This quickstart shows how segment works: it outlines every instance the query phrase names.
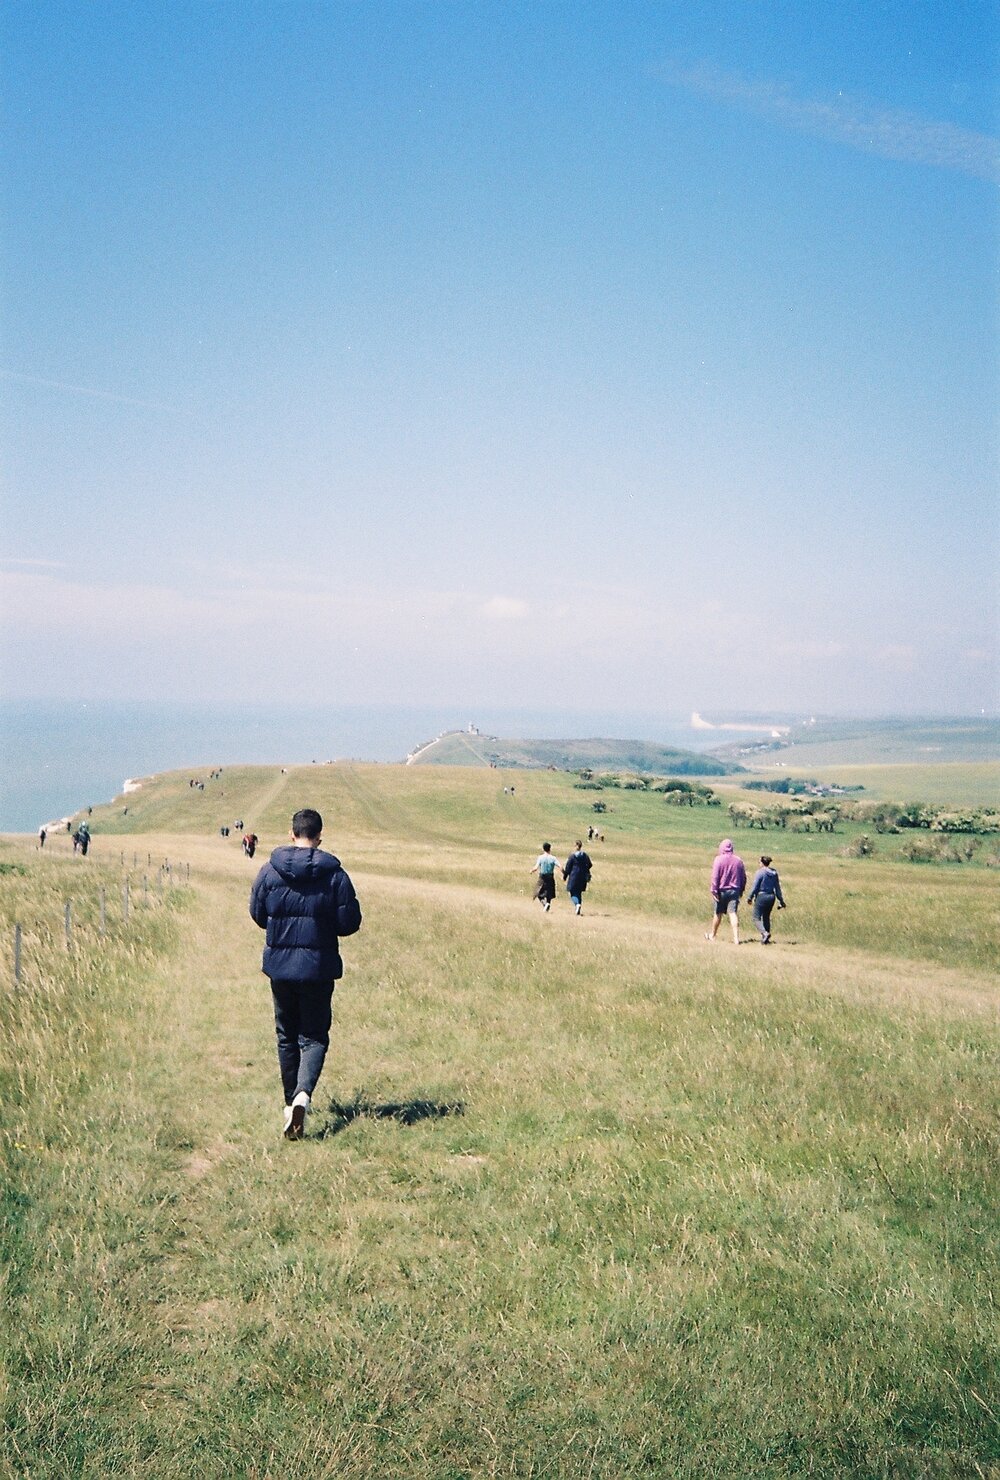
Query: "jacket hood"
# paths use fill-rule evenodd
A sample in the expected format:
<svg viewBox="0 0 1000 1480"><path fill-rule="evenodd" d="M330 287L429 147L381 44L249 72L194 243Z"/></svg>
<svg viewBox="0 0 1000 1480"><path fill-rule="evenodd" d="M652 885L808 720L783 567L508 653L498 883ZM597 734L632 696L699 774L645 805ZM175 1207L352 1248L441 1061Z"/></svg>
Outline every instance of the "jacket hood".
<svg viewBox="0 0 1000 1480"><path fill-rule="evenodd" d="M340 860L335 856L316 848L307 848L290 844L278 847L271 853L270 862L277 873L288 882L298 882L318 878L341 870Z"/></svg>
<svg viewBox="0 0 1000 1480"><path fill-rule="evenodd" d="M734 850L734 846L732 840L728 839L724 839L720 844L718 850L720 854L731 854Z"/></svg>

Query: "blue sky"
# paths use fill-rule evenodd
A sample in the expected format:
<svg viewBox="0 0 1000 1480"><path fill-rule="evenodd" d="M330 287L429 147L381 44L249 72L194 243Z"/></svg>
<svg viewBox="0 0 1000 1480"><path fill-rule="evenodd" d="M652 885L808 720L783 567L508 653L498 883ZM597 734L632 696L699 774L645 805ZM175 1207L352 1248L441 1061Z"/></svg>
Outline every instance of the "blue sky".
<svg viewBox="0 0 1000 1480"><path fill-rule="evenodd" d="M313 692L322 702L599 706L670 711L972 712L997 707L997 33L994 7L975 3L713 4L267 3L15 4L3 19L4 116L2 673L10 696L292 700Z"/></svg>

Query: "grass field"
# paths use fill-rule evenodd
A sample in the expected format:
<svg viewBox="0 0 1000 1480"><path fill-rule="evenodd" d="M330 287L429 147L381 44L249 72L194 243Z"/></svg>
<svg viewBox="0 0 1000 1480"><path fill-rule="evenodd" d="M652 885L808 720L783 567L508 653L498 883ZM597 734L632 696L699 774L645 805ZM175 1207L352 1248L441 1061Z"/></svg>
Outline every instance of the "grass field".
<svg viewBox="0 0 1000 1480"><path fill-rule="evenodd" d="M917 799L928 803L954 807L1000 805L1000 763L995 762L959 762L882 764L854 764L783 767L780 774L799 775L848 786L863 785L866 797L876 800L907 801ZM761 776L772 776L776 773L772 770L755 773Z"/></svg>
<svg viewBox="0 0 1000 1480"><path fill-rule="evenodd" d="M595 818L589 794L558 774L340 766L228 769L201 794L177 774L94 814L95 852L86 860L12 840L0 847L0 923L31 926L24 984L2 995L5 1210L4 1458L14 1475L416 1476L991 1476L999 1473L997 871L980 865L906 865L886 850L872 859L841 856L848 835L735 835L749 865L762 848L775 852L788 899L773 949L706 942L708 870L725 815L635 793L606 793L612 812ZM347 974L335 997L334 1040L306 1142L283 1143L269 999L245 898L255 869L217 829L241 818L273 847L297 805L317 805L361 895L366 924L345 946ZM547 917L531 902L529 870L543 836L562 855L593 819L605 832L581 919L560 899ZM96 889L118 900L123 862L134 883L164 857L191 863L191 886L156 891L97 939ZM65 898L77 899L73 955L59 939Z"/></svg>

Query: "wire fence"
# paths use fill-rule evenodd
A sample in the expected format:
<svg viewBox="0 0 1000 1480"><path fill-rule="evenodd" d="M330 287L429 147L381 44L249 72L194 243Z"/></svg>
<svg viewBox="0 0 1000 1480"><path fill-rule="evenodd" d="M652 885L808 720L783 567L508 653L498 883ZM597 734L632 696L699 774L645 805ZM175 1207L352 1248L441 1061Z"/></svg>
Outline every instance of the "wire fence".
<svg viewBox="0 0 1000 1480"><path fill-rule="evenodd" d="M125 851L120 852L121 877L113 879L106 868L100 878L74 878L71 889L67 894L61 868L49 873L13 901L13 913L6 911L12 936L11 971L14 987L22 987L31 974L31 965L43 966L55 951L69 958L86 949L100 949L103 942L128 932L137 915L161 907L175 889L191 885L191 864L166 859L154 865L152 854L146 853L144 863L139 852L133 852L130 865ZM5 866L17 874L28 872L17 865Z"/></svg>

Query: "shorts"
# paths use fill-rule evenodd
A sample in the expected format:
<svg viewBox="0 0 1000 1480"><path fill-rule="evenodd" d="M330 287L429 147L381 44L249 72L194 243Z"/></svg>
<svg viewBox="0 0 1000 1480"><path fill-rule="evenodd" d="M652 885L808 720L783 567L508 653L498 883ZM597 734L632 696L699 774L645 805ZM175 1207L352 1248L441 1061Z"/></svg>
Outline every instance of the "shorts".
<svg viewBox="0 0 1000 1480"><path fill-rule="evenodd" d="M721 916L726 913L735 914L738 909L741 891L734 889L722 889L714 902L715 916Z"/></svg>
<svg viewBox="0 0 1000 1480"><path fill-rule="evenodd" d="M552 901L555 897L555 884L554 873L540 875L537 888L535 895L536 898L543 901Z"/></svg>

